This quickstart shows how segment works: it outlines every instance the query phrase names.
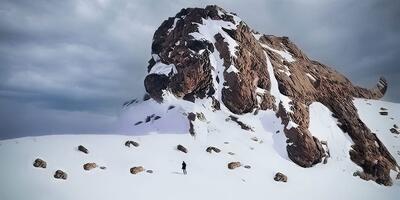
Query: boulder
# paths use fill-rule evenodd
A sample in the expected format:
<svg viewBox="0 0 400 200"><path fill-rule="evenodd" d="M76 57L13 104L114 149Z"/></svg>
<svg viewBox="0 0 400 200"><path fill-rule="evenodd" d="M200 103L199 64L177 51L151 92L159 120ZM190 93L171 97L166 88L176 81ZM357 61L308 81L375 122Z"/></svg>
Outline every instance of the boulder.
<svg viewBox="0 0 400 200"><path fill-rule="evenodd" d="M241 163L239 162L232 162L228 163L228 169L231 169L232 170L241 166Z"/></svg>
<svg viewBox="0 0 400 200"><path fill-rule="evenodd" d="M59 179L61 179L66 180L68 176L67 173L61 170L57 170L54 175L54 178Z"/></svg>
<svg viewBox="0 0 400 200"><path fill-rule="evenodd" d="M211 146L206 148L206 152L211 153L212 153L213 150L215 153L219 153L222 151L216 147Z"/></svg>
<svg viewBox="0 0 400 200"><path fill-rule="evenodd" d="M97 167L97 164L95 163L87 163L83 165L84 170L88 171L93 169Z"/></svg>
<svg viewBox="0 0 400 200"><path fill-rule="evenodd" d="M90 153L89 152L89 150L85 147L81 145L79 145L78 148L78 150L86 154Z"/></svg>
<svg viewBox="0 0 400 200"><path fill-rule="evenodd" d="M177 145L177 150L182 151L180 152L187 153L188 152L187 148L186 148L182 145L178 144L180 145Z"/></svg>
<svg viewBox="0 0 400 200"><path fill-rule="evenodd" d="M125 146L130 147L131 147L131 145L135 147L138 147L139 145L140 144L136 142L131 140L129 140L125 142Z"/></svg>
<svg viewBox="0 0 400 200"><path fill-rule="evenodd" d="M39 168L45 168L47 167L47 163L43 160L39 158L35 159L35 160L33 164L34 167Z"/></svg>
<svg viewBox="0 0 400 200"><path fill-rule="evenodd" d="M137 167L133 167L130 169L130 173L133 174L137 174L144 171L144 168L141 166L135 166Z"/></svg>
<svg viewBox="0 0 400 200"><path fill-rule="evenodd" d="M279 172L275 174L274 180L280 182L287 182L288 179L287 176L282 173Z"/></svg>

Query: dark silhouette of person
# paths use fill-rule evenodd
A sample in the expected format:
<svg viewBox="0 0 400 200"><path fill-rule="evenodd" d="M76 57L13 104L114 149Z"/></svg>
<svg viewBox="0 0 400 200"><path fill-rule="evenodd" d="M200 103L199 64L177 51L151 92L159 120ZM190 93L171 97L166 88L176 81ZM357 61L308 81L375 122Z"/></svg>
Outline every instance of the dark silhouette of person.
<svg viewBox="0 0 400 200"><path fill-rule="evenodd" d="M185 174L187 174L186 168L186 164L183 160L182 165L183 174L187 175Z"/></svg>

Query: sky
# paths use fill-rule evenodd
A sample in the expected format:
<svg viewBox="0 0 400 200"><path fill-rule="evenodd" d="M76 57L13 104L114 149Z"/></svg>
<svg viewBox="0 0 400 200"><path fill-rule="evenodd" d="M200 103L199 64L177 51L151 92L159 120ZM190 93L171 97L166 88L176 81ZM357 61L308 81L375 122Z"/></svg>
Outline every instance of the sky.
<svg viewBox="0 0 400 200"><path fill-rule="evenodd" d="M400 17L400 1L394 0L325 0L249 0L243 1L221 0L167 0L163 1L145 0L67 0L60 1L42 0L1 0L0 5L0 139L53 134L117 134L114 129L124 102L133 98L142 98L144 91L143 81L146 74L147 62L150 58L152 37L154 32L163 21L186 7L204 7L210 4L216 4L228 11L234 12L252 28L262 33L288 37L294 42L311 58L319 61L346 75L353 83L367 88L374 87L380 76L384 76L389 82L389 89L384 100L400 103L400 68L397 60L400 56L400 26L397 21Z"/></svg>

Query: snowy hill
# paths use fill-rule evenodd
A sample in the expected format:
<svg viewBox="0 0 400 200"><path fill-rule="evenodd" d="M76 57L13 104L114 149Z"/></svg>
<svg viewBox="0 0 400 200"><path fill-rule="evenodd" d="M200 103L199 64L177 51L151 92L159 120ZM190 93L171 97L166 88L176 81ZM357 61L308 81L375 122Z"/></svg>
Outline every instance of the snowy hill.
<svg viewBox="0 0 400 200"><path fill-rule="evenodd" d="M144 116L150 113L156 113L161 119L142 124L141 128L146 135L136 136L106 135L77 135L30 137L0 141L0 157L2 161L0 168L0 199L10 200L25 199L188 199L263 199L267 198L292 199L397 199L400 192L400 181L395 181L393 186L387 187L352 176L354 172L361 169L349 159L348 151L352 142L336 125L336 119L332 118L329 110L320 103L312 103L310 112L311 118L310 129L312 133L322 133L316 136L328 141L331 157L327 164L319 164L311 168L303 168L290 161L284 148L285 139L275 131L282 131L282 125L273 112L263 111L256 116L249 114L238 118L247 123L256 131L251 132L238 129L236 123L225 120L221 113L208 112L202 106L189 108L190 104L183 100L171 99L167 102L177 107L170 110L162 104L157 104L151 100L129 108L128 112L135 112L135 116ZM399 122L400 116L398 112L400 105L379 101L357 99L356 103L362 118L387 146L398 162L400 158L399 136L388 131L394 122ZM195 137L183 132L188 127L181 127L177 116L182 112L188 112L184 109L205 113L206 121L197 124L198 128L207 130ZM128 171L132 166L139 166L155 171L151 174L144 172L134 175ZM251 165L250 170L242 167L233 170L227 169L227 163L237 160L244 165ZM31 165L37 157L47 161L47 169L36 168ZM94 162L101 166L106 166L105 170L98 168L85 172L83 165L89 162ZM281 172L288 176L288 183L278 182L272 180L276 172ZM59 168L68 174L67 180L54 179L53 174ZM209 153L205 151L208 146L214 146L222 149L220 153ZM128 140L133 140L139 143L140 147L127 147L123 144ZM180 168L183 160L188 164L188 175L183 175ZM77 150L77 145L83 145L88 148L90 154L85 154ZM179 143L188 148L188 154L175 150ZM387 108L389 115L384 117L378 113L381 107ZM160 105L148 111L149 104ZM166 119L174 119L172 124L168 124ZM157 130L168 130L161 134ZM259 141L254 141L255 136Z"/></svg>
<svg viewBox="0 0 400 200"><path fill-rule="evenodd" d="M154 34L151 57L144 83L147 93L142 100L133 100L125 103L115 135L76 135L29 137L0 141L0 199L210 199L369 199L396 199L400 193L400 169L398 165L400 158L399 128L400 122L400 104L378 101L386 92L388 83L381 77L375 88L367 89L353 85L347 78L329 67L309 58L293 43L287 38L260 34L250 28L239 17L216 6L208 6L204 8L187 8L164 21ZM184 175L181 170L181 162L186 161L188 174ZM276 176L278 172L283 174L279 180ZM180 151L183 147L187 152Z"/></svg>

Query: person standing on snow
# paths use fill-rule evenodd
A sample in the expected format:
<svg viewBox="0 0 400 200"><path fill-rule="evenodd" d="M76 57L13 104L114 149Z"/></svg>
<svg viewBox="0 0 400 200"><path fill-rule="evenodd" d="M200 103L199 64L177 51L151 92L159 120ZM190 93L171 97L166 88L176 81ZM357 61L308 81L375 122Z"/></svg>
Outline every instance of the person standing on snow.
<svg viewBox="0 0 400 200"><path fill-rule="evenodd" d="M185 175L187 174L186 168L186 164L183 160L182 164L182 168L184 176Z"/></svg>

